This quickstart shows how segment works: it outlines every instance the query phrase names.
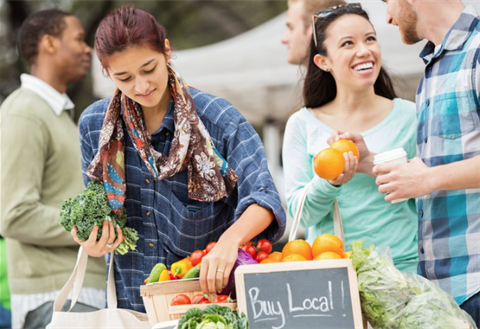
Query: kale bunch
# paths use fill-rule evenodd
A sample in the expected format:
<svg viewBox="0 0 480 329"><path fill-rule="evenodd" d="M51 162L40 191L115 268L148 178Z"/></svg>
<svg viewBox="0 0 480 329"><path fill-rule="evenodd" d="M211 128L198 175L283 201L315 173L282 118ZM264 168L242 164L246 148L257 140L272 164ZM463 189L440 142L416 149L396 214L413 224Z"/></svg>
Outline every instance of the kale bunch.
<svg viewBox="0 0 480 329"><path fill-rule="evenodd" d="M60 214L60 223L68 233L76 226L77 228L77 235L80 240L84 241L88 239L92 230L94 225L99 225L97 240L101 237L102 231L102 225L104 220L113 221L115 226L121 228L125 238L123 242L117 247L115 251L123 255L130 250L136 250L136 245L138 238L137 230L127 227L127 218L125 210L120 218L111 210L103 184L100 182L90 181L85 189L80 194L73 198L69 198L62 203Z"/></svg>

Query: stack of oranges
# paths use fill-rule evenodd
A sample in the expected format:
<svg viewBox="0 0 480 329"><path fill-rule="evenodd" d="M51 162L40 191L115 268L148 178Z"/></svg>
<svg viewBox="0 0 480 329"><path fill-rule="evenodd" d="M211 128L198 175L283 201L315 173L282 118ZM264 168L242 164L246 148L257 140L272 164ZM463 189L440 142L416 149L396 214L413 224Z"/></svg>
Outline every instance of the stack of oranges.
<svg viewBox="0 0 480 329"><path fill-rule="evenodd" d="M306 240L300 239L290 241L283 247L282 252L273 252L265 259L260 264L270 263L285 262L300 261L315 260L336 259L349 258L351 254L351 251L345 252L343 243L339 237L331 234L322 234L317 237L311 246Z"/></svg>
<svg viewBox="0 0 480 329"><path fill-rule="evenodd" d="M345 160L343 154L351 151L356 158L359 159L359 153L358 149L354 143L349 140L341 139L332 143L329 148L327 148L321 151L315 156L313 160L314 164L314 170L318 176L327 180L334 180L343 172L345 164Z"/></svg>

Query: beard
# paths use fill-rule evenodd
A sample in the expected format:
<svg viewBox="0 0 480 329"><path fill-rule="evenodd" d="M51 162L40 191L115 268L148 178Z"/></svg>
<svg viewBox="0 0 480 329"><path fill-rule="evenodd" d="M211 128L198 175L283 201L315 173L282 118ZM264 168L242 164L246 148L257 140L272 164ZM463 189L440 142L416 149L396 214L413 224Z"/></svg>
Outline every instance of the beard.
<svg viewBox="0 0 480 329"><path fill-rule="evenodd" d="M399 1L400 7L399 19L397 22L404 43L409 45L414 44L422 40L418 35L416 27L417 25L418 18L411 5L406 1Z"/></svg>

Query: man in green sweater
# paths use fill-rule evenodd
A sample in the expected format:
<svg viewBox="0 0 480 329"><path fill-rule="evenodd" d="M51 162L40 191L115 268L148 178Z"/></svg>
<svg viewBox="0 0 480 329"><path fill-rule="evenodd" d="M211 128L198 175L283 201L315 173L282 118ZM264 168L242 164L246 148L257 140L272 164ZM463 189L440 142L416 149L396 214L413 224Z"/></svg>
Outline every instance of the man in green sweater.
<svg viewBox="0 0 480 329"><path fill-rule="evenodd" d="M1 195L1 205L0 234L6 238L7 246L8 276L11 294L12 328L23 328L40 327L50 322L52 307L44 307L56 298L58 292L70 277L76 262L78 245L59 223L59 215L62 201L78 194L83 190L78 130L68 112L75 107L66 94L67 85L83 78L90 66L91 48L84 42L84 31L80 22L74 15L53 9L36 12L26 19L19 31L18 48L20 55L29 63L31 74L21 74L21 88L15 91L5 100L0 108ZM104 308L104 291L106 270L104 258L90 258L82 291L79 302L98 308Z"/></svg>

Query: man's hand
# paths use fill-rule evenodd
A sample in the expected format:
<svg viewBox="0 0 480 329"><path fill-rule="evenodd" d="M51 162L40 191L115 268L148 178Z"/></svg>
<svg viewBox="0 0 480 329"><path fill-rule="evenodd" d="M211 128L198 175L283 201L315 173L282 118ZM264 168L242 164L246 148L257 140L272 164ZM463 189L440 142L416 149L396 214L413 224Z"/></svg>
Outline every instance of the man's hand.
<svg viewBox="0 0 480 329"><path fill-rule="evenodd" d="M397 199L414 198L422 196L430 193L433 191L429 173L429 168L422 162L420 158L416 157L403 164L379 164L373 167L373 174L377 175L376 182L379 186L378 191L381 193L387 193L385 200L389 202Z"/></svg>

